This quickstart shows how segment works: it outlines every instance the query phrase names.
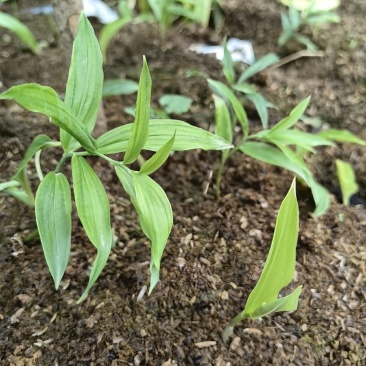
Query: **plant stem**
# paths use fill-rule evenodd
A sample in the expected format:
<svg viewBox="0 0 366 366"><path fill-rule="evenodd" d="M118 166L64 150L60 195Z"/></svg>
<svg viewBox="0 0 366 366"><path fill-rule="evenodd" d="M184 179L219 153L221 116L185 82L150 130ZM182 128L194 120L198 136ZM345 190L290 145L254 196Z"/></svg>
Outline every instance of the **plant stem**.
<svg viewBox="0 0 366 366"><path fill-rule="evenodd" d="M97 153L97 157L98 156L109 162L113 165L116 166L116 165L118 166L122 166L123 164L123 163L110 158L107 156L101 153Z"/></svg>
<svg viewBox="0 0 366 366"><path fill-rule="evenodd" d="M55 170L55 173L59 173L62 167L65 163L67 159L71 158L73 155L80 156L86 156L90 155L90 153L85 151L81 151L83 152L71 152L63 155L63 156L57 166Z"/></svg>
<svg viewBox="0 0 366 366"><path fill-rule="evenodd" d="M227 154L223 153L222 156L222 157L218 170L216 178L216 186L215 184L216 197L219 198L220 196L220 187L222 178L222 174L223 168L226 162L227 158Z"/></svg>
<svg viewBox="0 0 366 366"><path fill-rule="evenodd" d="M35 165L37 174L40 181L42 181L44 176L43 175L40 163L40 158L42 151L43 150L38 150L36 154L35 155Z"/></svg>

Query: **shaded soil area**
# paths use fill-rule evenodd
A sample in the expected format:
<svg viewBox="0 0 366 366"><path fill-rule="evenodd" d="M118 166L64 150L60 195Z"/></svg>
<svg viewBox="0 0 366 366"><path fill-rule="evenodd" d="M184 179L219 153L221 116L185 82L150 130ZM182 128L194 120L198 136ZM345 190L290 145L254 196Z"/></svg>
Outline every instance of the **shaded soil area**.
<svg viewBox="0 0 366 366"><path fill-rule="evenodd" d="M221 199L215 199L212 175L216 170L221 157L217 152L192 151L185 153L175 153L153 177L163 187L172 203L174 215L174 226L163 257L160 282L150 296L144 295L149 279L149 243L139 228L137 216L111 167L102 160L89 159L108 191L116 240L116 245L102 274L83 304L75 305L86 284L95 252L73 210L72 255L60 289L56 292L45 262L39 240L25 242L24 238L35 228L33 211L8 196L0 195L0 365L216 365L366 365L366 247L365 243L366 215L364 206L344 207L334 195L329 213L319 218L312 218L313 203L307 189L300 189L298 193L301 216L295 279L290 288L304 285L298 311L240 323L227 345L222 342L220 334L229 321L241 311L250 292L259 276L271 243L276 214L293 178L289 172L261 163L241 154L234 155L225 166ZM185 76L189 70L196 70L222 80L221 65L211 56L198 55L187 49L191 43L219 44L223 35L252 40L257 58L271 51L284 56L299 50L295 44L280 50L276 45L280 30L280 6L272 0L246 1L230 0L222 7L227 20L221 34L194 26L178 26L168 31L164 45L160 42L158 28L150 23L127 26L111 43L105 68L106 78L125 77L137 80L144 54L147 58L153 83L153 107L163 93L175 93L193 97L192 109L183 116L174 116L212 131L214 118L213 101L205 79ZM312 101L307 113L336 128L346 128L365 139L366 49L366 3L362 0L352 0L340 6L341 23L319 30L313 39L325 56L302 58L262 74L257 83L264 95L279 106L279 111L271 112L270 123L274 124L304 97L312 93ZM0 29L0 65L2 89L24 82L36 82L52 86L62 95L67 77L67 72L48 17L42 15L35 17L20 12L22 19L47 46L39 56L31 54L9 33ZM14 174L27 146L41 132L57 139L57 130L42 116L29 113L11 102L1 102L0 107L0 177L2 183ZM366 154L363 146L341 145L319 149L318 155L309 156L309 165L319 181L332 192L338 191L335 167L335 158L352 162L360 187L359 200L366 199ZM109 128L132 121L123 109L135 103L135 96L107 98L103 104ZM54 169L60 156L58 151L43 154L42 166L45 172ZM255 111L248 106L248 114L254 126L259 123ZM32 164L29 175L35 189L38 183ZM31 2L19 1L19 9L28 8Z"/></svg>

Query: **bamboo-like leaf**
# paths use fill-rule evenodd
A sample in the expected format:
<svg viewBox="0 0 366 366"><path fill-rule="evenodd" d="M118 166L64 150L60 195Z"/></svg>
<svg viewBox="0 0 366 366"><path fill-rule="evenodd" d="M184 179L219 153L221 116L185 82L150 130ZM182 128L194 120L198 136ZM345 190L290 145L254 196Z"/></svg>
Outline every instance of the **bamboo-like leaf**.
<svg viewBox="0 0 366 366"><path fill-rule="evenodd" d="M293 172L303 179L311 189L316 206L313 216L319 216L325 213L329 207L330 203L329 194L325 188L316 182L310 171L300 157L296 156L283 146L282 147L283 151L280 150L272 146L259 142L246 142L239 146L239 149L246 154L254 158L273 165L278 166ZM287 155L283 152L286 151ZM287 156L291 154L291 157Z"/></svg>
<svg viewBox="0 0 366 366"><path fill-rule="evenodd" d="M329 130L322 131L317 134L319 136L335 142L345 142L357 144L361 145L365 145L366 143L365 141L347 130L331 129L327 129Z"/></svg>
<svg viewBox="0 0 366 366"><path fill-rule="evenodd" d="M103 82L103 62L101 53L98 42L91 25L84 13L81 13L77 31L77 35L74 41L71 62L67 84L65 98L65 103L73 112L80 124L83 124L89 133L93 130L97 117L102 94ZM79 147L78 142L74 140L70 134L61 130L61 142L65 152L73 151Z"/></svg>
<svg viewBox="0 0 366 366"><path fill-rule="evenodd" d="M45 177L40 184L36 193L35 206L36 221L46 261L54 281L57 290L66 268L70 254L71 236L71 192L69 184L65 176L61 173L50 172Z"/></svg>
<svg viewBox="0 0 366 366"><path fill-rule="evenodd" d="M101 31L99 40L100 48L101 49L104 61L108 60L107 59L107 48L112 38L124 27L132 21L130 20L132 20L130 16L125 16L127 17L122 17L116 20L115 21L104 26Z"/></svg>
<svg viewBox="0 0 366 366"><path fill-rule="evenodd" d="M280 121L274 126L273 126L269 132L270 134L279 133L288 129L292 127L301 118L305 111L310 101L310 96L309 96L301 102L291 111L290 115L286 117Z"/></svg>
<svg viewBox="0 0 366 366"><path fill-rule="evenodd" d="M25 190L17 188L18 187L10 187L3 190L6 193L12 196L26 205L33 208L35 204L34 199L34 197L29 195ZM1 188L0 190L1 192Z"/></svg>
<svg viewBox="0 0 366 366"><path fill-rule="evenodd" d="M253 93L255 94L251 94L247 95L247 99L251 101L255 106L262 123L263 128L266 129L268 128L268 114L267 103L265 99L262 95L258 93Z"/></svg>
<svg viewBox="0 0 366 366"><path fill-rule="evenodd" d="M168 114L174 113L175 114L180 114L188 112L190 108L192 103L192 99L188 97L182 95L170 94L166 94L159 98L159 103L165 110Z"/></svg>
<svg viewBox="0 0 366 366"><path fill-rule="evenodd" d="M176 134L172 151L182 151L194 149L213 150L225 150L233 147L229 142L220 137L200 128L191 125L183 121L166 119L159 120L149 120L149 135L144 147L145 150L156 151L160 149L162 145L162 141L167 141L175 132ZM98 145L98 152L105 154L112 154L126 151L132 128L132 124L128 124L111 130L99 137L97 141Z"/></svg>
<svg viewBox="0 0 366 366"><path fill-rule="evenodd" d="M228 49L227 48L227 43L226 38L223 45L224 50L223 65L223 71L226 78L229 84L231 85L234 83L235 79L235 73L232 56Z"/></svg>
<svg viewBox="0 0 366 366"><path fill-rule="evenodd" d="M171 152L172 148L175 138L175 133L153 156L142 165L140 170L140 174L144 174L149 175L151 174L162 166L168 158Z"/></svg>
<svg viewBox="0 0 366 366"><path fill-rule="evenodd" d="M276 54L272 53L269 53L257 61L246 69L241 75L238 81L238 85L239 84L243 82L258 73L264 70L275 63L279 60L279 58Z"/></svg>
<svg viewBox="0 0 366 366"><path fill-rule="evenodd" d="M92 154L96 154L96 141L87 130L86 127L78 122L77 118L68 106L63 102L52 88L36 84L23 84L21 85L15 86L0 95L0 99L12 99L29 111L45 114L49 118L52 123L66 131L78 141L85 150Z"/></svg>
<svg viewBox="0 0 366 366"><path fill-rule="evenodd" d="M159 279L160 264L162 255L173 224L173 216L170 203L163 189L154 181L146 175L136 173L123 166L123 167L115 166L116 173L126 191L130 196L132 202L138 214L142 231L148 237L151 242L151 262L150 266L151 276L149 294L153 290Z"/></svg>
<svg viewBox="0 0 366 366"><path fill-rule="evenodd" d="M97 255L91 271L88 285L85 291L78 301L78 304L85 299L90 289L94 284L104 267L108 259L112 246L113 236L110 221L110 211L108 198L102 183L94 171L89 164L84 158L74 155L72 159L72 171L74 186L74 192L77 211L81 222L90 240L97 250Z"/></svg>
<svg viewBox="0 0 366 366"><path fill-rule="evenodd" d="M357 183L355 174L351 164L348 163L338 159L336 160L337 174L340 185L342 193L342 200L344 205L349 206L351 196L358 192L359 188Z"/></svg>
<svg viewBox="0 0 366 366"><path fill-rule="evenodd" d="M230 113L224 100L218 96L213 95L215 106L215 134L222 137L227 141L232 142L233 134L233 128Z"/></svg>
<svg viewBox="0 0 366 366"><path fill-rule="evenodd" d="M143 66L140 78L139 87L137 96L136 115L133 125L126 152L124 159L124 164L129 164L135 161L143 148L148 138L149 134L150 101L151 97L151 79L145 57L143 59Z"/></svg>
<svg viewBox="0 0 366 366"><path fill-rule="evenodd" d="M30 29L16 18L6 13L0 12L0 27L6 28L15 33L20 40L24 43L35 53L39 52L39 48L36 40Z"/></svg>
<svg viewBox="0 0 366 366"><path fill-rule="evenodd" d="M126 79L113 79L109 80L105 80L104 82L103 89L103 97L115 96L120 95L127 95L132 94L138 91L138 85L139 84L134 81Z"/></svg>
<svg viewBox="0 0 366 366"><path fill-rule="evenodd" d="M233 92L224 84L218 81L210 79L207 79L209 86L213 92L226 100L228 100L233 108L238 119L242 127L244 133L247 137L249 130L248 121L246 113L242 105L237 98Z"/></svg>

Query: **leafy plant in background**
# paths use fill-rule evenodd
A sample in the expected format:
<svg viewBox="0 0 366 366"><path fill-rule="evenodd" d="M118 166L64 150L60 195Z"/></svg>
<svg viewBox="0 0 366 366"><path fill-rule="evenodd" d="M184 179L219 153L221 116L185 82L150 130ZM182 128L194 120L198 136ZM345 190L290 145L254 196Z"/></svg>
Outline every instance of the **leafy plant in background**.
<svg viewBox="0 0 366 366"><path fill-rule="evenodd" d="M349 206L351 197L358 192L359 188L357 183L355 174L351 164L338 159L336 161L337 174L341 189L342 195L342 201L344 205Z"/></svg>
<svg viewBox="0 0 366 366"><path fill-rule="evenodd" d="M13 87L0 95L0 99L14 100L29 111L45 114L51 122L60 128L60 141L55 141L44 135L37 136L28 148L15 176L9 181L1 184L0 189L35 208L37 226L47 264L55 283L55 287L58 288L66 268L70 254L71 236L71 189L67 178L61 171L65 163L71 159L74 196L79 218L90 240L97 250L97 255L93 263L87 288L77 302L84 300L106 264L113 244L113 232L111 227L109 202L103 184L85 157L90 156L102 158L113 165L117 175L138 213L142 230L151 242L151 269L150 293L158 282L161 258L173 223L172 209L165 192L149 175L158 169L166 160L172 150L205 149L226 149L232 145L220 137L181 121L168 119L155 121L149 119L150 107L151 79L146 61L144 58L137 96L136 117L134 122L117 128L106 133L96 140L91 134L95 124L101 100L103 83L102 55L92 27L83 13L80 18L77 35L74 43L71 63L64 102L52 88L36 84L24 84ZM52 147L61 147L64 152L55 170L48 173L43 177L40 159L41 151ZM26 167L34 156L35 163L40 183L34 200L27 177ZM134 171L127 166L135 161L143 149L157 152L142 165L139 171ZM122 161L112 159L106 154L125 153Z"/></svg>
<svg viewBox="0 0 366 366"><path fill-rule="evenodd" d="M222 337L225 343L237 324L245 318L256 319L276 312L297 310L298 304L298 300L303 286L298 286L292 293L284 297L278 298L279 292L292 281L294 276L296 260L296 249L299 226L299 211L296 197L295 180L294 178L290 189L282 203L279 210L276 222L274 234L269 253L261 275L256 285L249 296L243 311L230 321L228 325L222 333Z"/></svg>
<svg viewBox="0 0 366 366"><path fill-rule="evenodd" d="M313 43L311 39L301 33L302 29L307 26L314 32L318 28L328 23L337 23L341 20L339 16L333 9L339 6L339 1L328 1L320 0L322 1L313 0L309 1L283 0L281 2L289 7L288 13L282 12L281 15L281 20L283 32L281 34L278 41L279 46L282 46L291 40L304 44L309 50L317 50L317 46Z"/></svg>
<svg viewBox="0 0 366 366"><path fill-rule="evenodd" d="M199 23L205 28L207 28L212 13L213 20L216 28L222 26L223 18L220 8L220 4L219 0L203 0L199 1L191 0L139 0L135 1L125 0L119 0L118 9L120 14L120 18L102 28L99 40L104 60L106 60L106 56L107 48L112 38L123 28L128 24L132 22L156 21L159 25L161 36L163 39L167 29L171 27L174 22L179 18Z"/></svg>
<svg viewBox="0 0 366 366"><path fill-rule="evenodd" d="M38 53L39 49L37 42L33 34L28 27L16 18L10 15L0 11L0 27L3 27L15 33L18 38L31 49L34 53Z"/></svg>

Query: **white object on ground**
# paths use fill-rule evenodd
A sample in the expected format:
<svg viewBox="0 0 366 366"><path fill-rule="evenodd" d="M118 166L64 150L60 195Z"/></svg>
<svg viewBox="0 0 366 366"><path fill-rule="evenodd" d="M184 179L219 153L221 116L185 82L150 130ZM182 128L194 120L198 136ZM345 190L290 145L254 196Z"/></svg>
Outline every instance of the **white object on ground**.
<svg viewBox="0 0 366 366"><path fill-rule="evenodd" d="M83 0L82 2L83 4L84 12L87 17L94 16L103 24L107 24L112 22L118 19L119 18L118 13L113 10L100 0Z"/></svg>

